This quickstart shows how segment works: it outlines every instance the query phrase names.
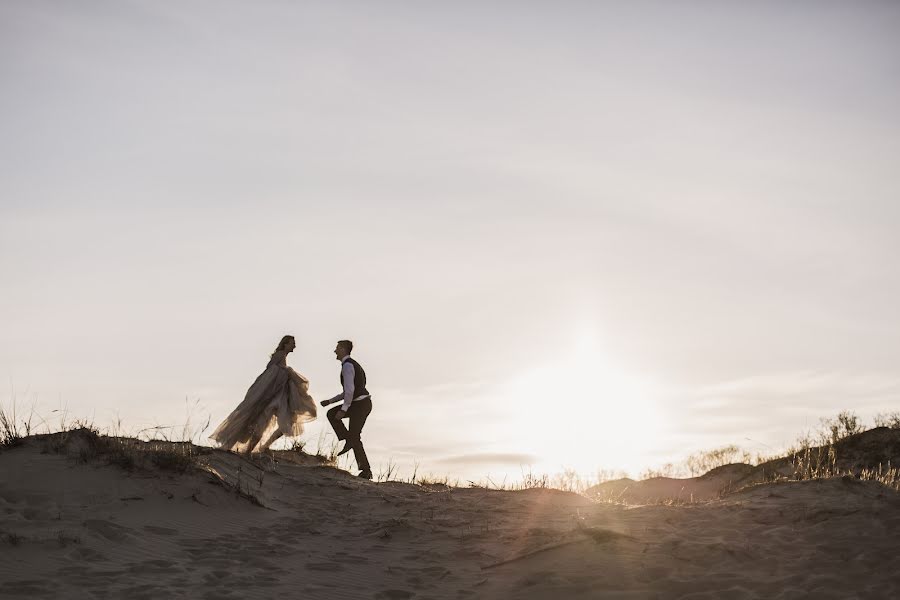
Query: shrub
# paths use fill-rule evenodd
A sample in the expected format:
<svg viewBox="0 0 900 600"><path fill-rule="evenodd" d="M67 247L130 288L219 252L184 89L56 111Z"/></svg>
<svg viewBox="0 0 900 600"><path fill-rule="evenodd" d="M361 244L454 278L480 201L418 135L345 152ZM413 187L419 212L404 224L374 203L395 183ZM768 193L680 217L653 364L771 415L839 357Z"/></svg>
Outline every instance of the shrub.
<svg viewBox="0 0 900 600"><path fill-rule="evenodd" d="M876 427L888 427L892 429L900 429L900 412L895 411L890 413L880 413L874 416L874 423Z"/></svg>
<svg viewBox="0 0 900 600"><path fill-rule="evenodd" d="M750 454L735 445L729 445L720 448L696 453L689 456L685 462L688 470L692 476L697 476L708 472L713 469L729 464L738 463L750 463L752 459Z"/></svg>
<svg viewBox="0 0 900 600"><path fill-rule="evenodd" d="M682 469L674 464L670 462L656 469L649 468L640 473L639 479L643 480L662 477L669 478L675 478L682 475Z"/></svg>
<svg viewBox="0 0 900 600"><path fill-rule="evenodd" d="M865 431L861 421L857 415L850 411L842 411L836 417L828 419L822 419L821 422L823 430L820 434L820 440L823 445L833 444L847 437Z"/></svg>

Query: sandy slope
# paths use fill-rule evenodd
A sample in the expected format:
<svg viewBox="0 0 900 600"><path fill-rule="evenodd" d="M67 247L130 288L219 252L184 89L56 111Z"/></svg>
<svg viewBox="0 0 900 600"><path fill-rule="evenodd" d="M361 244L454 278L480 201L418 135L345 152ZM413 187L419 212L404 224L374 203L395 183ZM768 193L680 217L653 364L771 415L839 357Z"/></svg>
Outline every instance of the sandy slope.
<svg viewBox="0 0 900 600"><path fill-rule="evenodd" d="M503 598L900 598L900 495L877 485L845 479L761 485L714 502L684 506L653 505L632 507L592 502L581 496L550 490L513 492L419 487L406 484L362 482L332 468L266 460L251 463L218 450L202 457L212 472L257 497L262 506L253 504L205 472L175 476L154 470L128 472L98 461L81 465L71 456L42 452L42 443L33 440L0 455L0 598L311 598L316 599Z"/></svg>
<svg viewBox="0 0 900 600"><path fill-rule="evenodd" d="M609 481L593 486L585 492L588 496L599 500L643 504L675 501L680 503L713 500L748 486L787 477L791 478L796 471L795 464L803 462L804 458L801 453L774 459L759 465L734 464L722 466L698 477L682 478L656 477L638 481L627 478ZM900 430L883 427L879 427L847 437L834 444L834 466L837 471L858 473L863 469L877 469L900 465ZM827 464L828 446L810 449L810 455L819 457Z"/></svg>

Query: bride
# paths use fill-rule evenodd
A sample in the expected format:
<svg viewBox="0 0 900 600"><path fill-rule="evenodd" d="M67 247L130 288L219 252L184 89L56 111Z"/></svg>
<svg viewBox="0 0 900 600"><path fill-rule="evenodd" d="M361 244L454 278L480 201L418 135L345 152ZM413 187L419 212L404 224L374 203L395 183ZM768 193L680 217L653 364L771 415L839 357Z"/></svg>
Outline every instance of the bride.
<svg viewBox="0 0 900 600"><path fill-rule="evenodd" d="M250 387L244 399L216 429L210 437L225 449L243 453L249 457L252 451L265 451L270 445L283 436L291 437L300 435L303 430L303 424L316 418L316 404L308 393L309 381L286 364L287 355L297 347L293 336L284 336L273 353L265 370Z"/></svg>

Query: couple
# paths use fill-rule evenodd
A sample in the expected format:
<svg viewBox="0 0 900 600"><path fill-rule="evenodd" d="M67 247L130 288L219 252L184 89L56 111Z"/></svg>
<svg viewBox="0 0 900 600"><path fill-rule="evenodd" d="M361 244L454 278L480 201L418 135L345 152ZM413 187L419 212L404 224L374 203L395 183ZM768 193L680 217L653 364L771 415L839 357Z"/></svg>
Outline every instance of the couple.
<svg viewBox="0 0 900 600"><path fill-rule="evenodd" d="M284 336L272 355L266 369L250 387L243 401L217 428L209 438L220 443L223 449L243 452L248 458L253 451L264 451L282 436L293 437L302 434L304 423L314 420L317 412L315 402L308 393L309 381L286 364L287 355L297 347L293 336ZM372 472L361 439L361 431L372 408L371 396L366 388L366 375L364 369L350 355L354 347L350 340L337 341L334 354L342 364L340 378L343 391L334 397L321 402L322 407L341 401L341 405L328 410L327 416L338 438L346 443L338 455L342 455L352 449L363 478L372 480ZM343 422L343 418L349 418L349 431Z"/></svg>

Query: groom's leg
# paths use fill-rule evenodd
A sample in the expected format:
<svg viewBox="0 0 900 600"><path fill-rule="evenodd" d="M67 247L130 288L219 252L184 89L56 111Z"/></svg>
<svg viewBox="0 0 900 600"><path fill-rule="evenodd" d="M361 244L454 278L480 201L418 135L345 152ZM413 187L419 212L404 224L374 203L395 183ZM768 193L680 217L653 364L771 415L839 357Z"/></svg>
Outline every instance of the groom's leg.
<svg viewBox="0 0 900 600"><path fill-rule="evenodd" d="M348 431L342 420L336 417L336 413L341 409L341 404L327 411L327 417L336 435L339 440L344 440L348 438ZM352 403L351 405L351 411L352 409Z"/></svg>
<svg viewBox="0 0 900 600"><path fill-rule="evenodd" d="M355 401L351 406L348 414L350 423L349 435L348 439L352 444L354 454L358 467L362 472L371 474L371 469L361 438L361 432L366 421L372 409L371 399L367 399L359 401Z"/></svg>

